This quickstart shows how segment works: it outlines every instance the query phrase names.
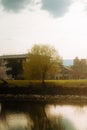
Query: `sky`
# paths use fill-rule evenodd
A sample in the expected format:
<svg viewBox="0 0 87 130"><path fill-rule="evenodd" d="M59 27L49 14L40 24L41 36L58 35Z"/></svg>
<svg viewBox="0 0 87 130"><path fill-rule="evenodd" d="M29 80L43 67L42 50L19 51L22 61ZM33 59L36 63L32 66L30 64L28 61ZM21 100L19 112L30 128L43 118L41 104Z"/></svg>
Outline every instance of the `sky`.
<svg viewBox="0 0 87 130"><path fill-rule="evenodd" d="M45 44L53 46L58 52L60 56L64 59L73 59L76 57L83 58L87 58L87 0L0 0L0 55L19 54L26 53L32 48L34 44Z"/></svg>

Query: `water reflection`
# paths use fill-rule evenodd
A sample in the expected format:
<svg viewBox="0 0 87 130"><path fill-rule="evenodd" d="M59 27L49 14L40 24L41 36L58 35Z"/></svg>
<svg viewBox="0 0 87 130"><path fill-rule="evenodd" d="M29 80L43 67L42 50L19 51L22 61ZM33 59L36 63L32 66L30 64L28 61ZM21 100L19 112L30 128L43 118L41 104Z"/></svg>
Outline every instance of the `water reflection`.
<svg viewBox="0 0 87 130"><path fill-rule="evenodd" d="M4 115L4 118L1 118L0 121L0 130L31 130L33 125L33 122L28 115L21 113L22 114L17 113L19 114L15 113L6 113L8 114Z"/></svg>
<svg viewBox="0 0 87 130"><path fill-rule="evenodd" d="M0 130L87 130L87 106L81 106L63 105L47 105L43 104L23 103L25 102L21 103L20 102L18 103L3 103L1 104L0 121Z"/></svg>
<svg viewBox="0 0 87 130"><path fill-rule="evenodd" d="M54 106L52 105L48 105L46 109L48 118L52 121L50 122L55 122L55 120L59 120L60 115L61 117L61 124L65 125L64 126L64 130L87 130L87 122L86 124L87 120L87 106L82 106L84 107L80 106L67 106L69 105L64 106L66 105L62 106L58 105Z"/></svg>
<svg viewBox="0 0 87 130"><path fill-rule="evenodd" d="M30 130L33 125L33 123L29 117L30 116L26 116L28 115L21 113L23 114L7 114L6 117L6 122L9 129L10 130L26 130L28 128Z"/></svg>

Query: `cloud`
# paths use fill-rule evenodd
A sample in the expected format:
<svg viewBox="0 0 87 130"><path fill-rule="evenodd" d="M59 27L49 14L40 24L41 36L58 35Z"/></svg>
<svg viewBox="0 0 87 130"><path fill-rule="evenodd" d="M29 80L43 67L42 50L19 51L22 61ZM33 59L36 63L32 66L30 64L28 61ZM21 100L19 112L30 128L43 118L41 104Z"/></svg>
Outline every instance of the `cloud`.
<svg viewBox="0 0 87 130"><path fill-rule="evenodd" d="M68 10L68 9L72 2L72 0L42 0L42 7L41 8L47 11L55 17L60 17L64 15Z"/></svg>
<svg viewBox="0 0 87 130"><path fill-rule="evenodd" d="M59 17L63 16L67 11L68 13L69 6L71 5L72 1L73 0L0 0L3 7L5 11L19 12L20 10L25 9L28 5L30 8L30 9L35 6L41 5L43 6L40 6L41 10L45 10L49 12L49 13L55 17Z"/></svg>
<svg viewBox="0 0 87 130"><path fill-rule="evenodd" d="M1 0L1 3L5 10L8 11L18 12L19 11L22 9L24 9L27 5L28 4L29 4L31 0Z"/></svg>
<svg viewBox="0 0 87 130"><path fill-rule="evenodd" d="M87 1L85 0L82 1L82 2L84 5L85 11L87 11Z"/></svg>

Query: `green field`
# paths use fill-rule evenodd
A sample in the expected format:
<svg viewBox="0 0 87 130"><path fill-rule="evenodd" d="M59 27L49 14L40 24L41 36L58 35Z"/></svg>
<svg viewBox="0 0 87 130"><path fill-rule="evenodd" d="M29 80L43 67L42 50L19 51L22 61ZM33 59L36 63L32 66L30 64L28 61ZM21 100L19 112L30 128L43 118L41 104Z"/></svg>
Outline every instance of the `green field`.
<svg viewBox="0 0 87 130"><path fill-rule="evenodd" d="M82 87L80 88L85 87L87 87L87 80L46 80L45 83L46 86L49 87L59 87L57 86L66 87L72 87L70 88L75 87ZM20 87L24 86L22 87L26 86L24 87L28 86L31 86L31 84L33 88L33 86L36 87L34 86L39 87L43 86L42 85L42 82L39 80L5 80L9 83L7 84L11 86L12 84L12 86L16 85L16 86ZM2 81L0 81L1 85L2 83Z"/></svg>
<svg viewBox="0 0 87 130"><path fill-rule="evenodd" d="M56 100L56 96L59 100L62 95L64 99L62 100L65 100L65 98L69 98L71 102L72 96L75 97L74 99L78 98L79 95L79 100L81 99L80 97L87 97L87 80L47 80L46 79L45 84L41 84L43 83L39 80L7 80L7 84L3 84L1 80L0 83L0 100L7 100L14 99L19 100L17 99L22 100L20 99L26 100L24 99L32 100L45 100L45 97L47 101L52 100L50 99L55 100ZM39 96L34 96L37 95ZM43 96L43 99L42 98ZM87 101L87 98L86 99Z"/></svg>

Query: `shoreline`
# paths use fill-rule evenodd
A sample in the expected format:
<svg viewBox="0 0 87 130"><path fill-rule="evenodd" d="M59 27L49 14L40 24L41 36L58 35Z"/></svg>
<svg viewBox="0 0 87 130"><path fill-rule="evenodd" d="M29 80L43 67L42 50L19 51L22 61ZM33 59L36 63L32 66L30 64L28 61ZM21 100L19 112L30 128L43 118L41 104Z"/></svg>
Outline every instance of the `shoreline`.
<svg viewBox="0 0 87 130"><path fill-rule="evenodd" d="M23 80L19 81L17 80L15 81L8 81L8 84L4 85L5 84L0 84L0 101L4 102L5 101L26 101L31 102L54 103L75 103L80 104L82 103L87 104L87 80L72 80L50 81L46 81L46 82L43 86L40 81L32 81L32 82L28 80L28 81ZM20 85L20 86L18 85L19 83Z"/></svg>
<svg viewBox="0 0 87 130"><path fill-rule="evenodd" d="M35 103L39 104L37 103L48 104L62 104L65 105L63 104L70 105L87 105L87 96L83 96L73 95L54 95L56 96L48 95L43 96L41 95L14 95L16 96L12 95L0 95L0 101L3 102L11 102L9 101L13 102L11 101L20 102L28 102Z"/></svg>

